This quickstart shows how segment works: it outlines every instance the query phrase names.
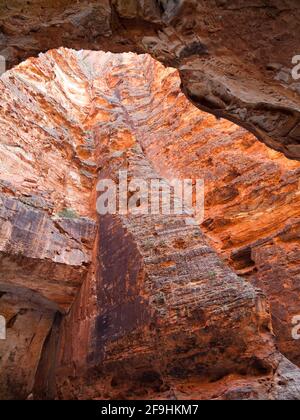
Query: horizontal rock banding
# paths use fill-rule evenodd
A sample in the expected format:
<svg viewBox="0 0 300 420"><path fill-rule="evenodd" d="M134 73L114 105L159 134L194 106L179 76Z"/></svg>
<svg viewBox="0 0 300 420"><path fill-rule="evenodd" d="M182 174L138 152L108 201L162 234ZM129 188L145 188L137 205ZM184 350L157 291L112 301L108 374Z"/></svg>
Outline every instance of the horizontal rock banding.
<svg viewBox="0 0 300 420"><path fill-rule="evenodd" d="M19 386L22 398L32 391L36 397L54 396L56 383L59 398L176 397L193 398L296 398L300 372L276 351L269 310L265 297L246 280L237 276L235 272L260 268L252 253L252 247L261 251L260 244L253 243L253 238L238 233L242 223L230 231L236 242L229 246L219 216L234 202L233 220L241 211L237 202L242 190L239 171L251 168L252 152L260 156L261 168L244 196L251 202L253 184L265 181L262 188L268 196L272 183L267 183L266 170L280 171L282 190L290 200L294 195L293 182L299 163L289 163L280 155L268 155L267 149L246 132L227 122L215 122L190 104L180 91L180 82L176 70L164 67L147 56L125 55L59 49L29 60L1 77L2 105L0 119L4 127L1 148L5 157L0 175L2 232L1 241L1 262L9 267L3 270L3 292L19 300L25 295L45 318L50 310L50 324L55 320L51 334L48 322L42 329L30 380L26 377ZM207 210L210 219L219 211L217 220L207 220L203 229L210 235L208 240L199 226L186 224L186 216L159 215L146 217L130 215L96 216L96 181L105 178L117 179L119 169L125 169L132 175L142 179L203 176L208 183ZM289 205L282 222L281 237L287 241L294 236L294 205ZM209 241L214 239L217 251L229 259L233 269L227 267ZM70 310L59 325L55 311ZM227 164L215 165L211 155L223 157ZM229 163L243 157L241 168L231 167ZM261 228L271 230L270 219L266 217ZM12 321L9 343L14 343L14 325ZM3 394L14 398L13 386ZM220 131L226 132L226 141L220 139ZM55 346L58 358L50 357ZM60 345L56 348L59 329L61 337ZM280 201L274 200L279 215ZM237 158L229 153L234 146ZM35 332L24 330L24 337Z"/></svg>

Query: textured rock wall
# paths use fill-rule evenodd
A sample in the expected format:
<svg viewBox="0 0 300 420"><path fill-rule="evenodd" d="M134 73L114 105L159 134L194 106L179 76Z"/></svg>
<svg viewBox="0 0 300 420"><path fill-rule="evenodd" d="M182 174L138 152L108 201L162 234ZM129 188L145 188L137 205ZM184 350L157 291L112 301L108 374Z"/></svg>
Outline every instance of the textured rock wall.
<svg viewBox="0 0 300 420"><path fill-rule="evenodd" d="M64 326L65 336L62 351L61 367L58 371L58 389L61 398L98 398L131 398L135 396L152 396L156 392L166 396L171 395L173 390L173 381L202 380L217 380L231 373L250 375L259 375L271 372L276 363L270 351L272 347L268 311L263 297L226 267L206 242L198 227L185 224L188 216L104 216L99 219L99 238L96 271L88 288L92 296L86 299L85 288L79 303L74 306ZM140 151L136 147L123 149L123 157L108 160L99 175L105 178L126 165L132 176L145 179L157 176ZM78 343L81 339L88 348L84 355ZM109 145L116 144L116 138L111 135ZM78 322L82 336L78 336Z"/></svg>
<svg viewBox="0 0 300 420"><path fill-rule="evenodd" d="M1 285L0 300L0 307L1 315L5 317L7 322L7 339L0 341L0 399L25 399L31 394L35 381L35 377L42 352L45 338L52 327L54 315L53 311L44 304L42 306L26 293L20 293L20 294L4 292Z"/></svg>
<svg viewBox="0 0 300 420"><path fill-rule="evenodd" d="M175 72L162 82L172 87L173 94L166 99L166 105L159 109L155 106L149 111L150 119L154 124L142 134L141 141L148 159L152 161L157 171L167 178L174 178L174 174L179 178L199 178L205 180L205 218L202 228L211 239L211 243L226 259L236 273L263 289L270 300L274 327L280 350L299 365L299 344L292 338L291 331L293 327L292 319L299 314L299 214L299 175L300 167L299 163L285 158L282 154L269 149L244 130L224 120L218 120L194 108L180 92L177 73Z"/></svg>
<svg viewBox="0 0 300 420"><path fill-rule="evenodd" d="M0 50L10 66L42 51L63 46L78 49L97 49L115 52L132 51L149 53L162 62L179 69L184 91L197 106L216 115L225 117L245 127L274 149L283 151L288 157L300 159L299 135L299 83L291 77L292 61L293 56L300 54L298 43L300 36L299 28L300 8L298 0L256 0L246 1L188 0L130 0L100 0L73 2L66 0L55 1L37 0L25 3L18 0L10 1L9 5L3 0L0 4Z"/></svg>
<svg viewBox="0 0 300 420"><path fill-rule="evenodd" d="M280 232L291 226L292 235L285 238L291 253L282 253L280 267L288 273L291 292L297 292L297 282L292 278L293 266L297 269L297 247L293 248L293 233L297 228L297 190L295 182L299 165L268 149L243 130L228 122L215 120L193 107L181 92L178 74L174 69L165 68L148 56L124 55L60 49L27 61L4 75L1 80L2 159L1 164L1 289L0 309L19 316L10 323L8 342L1 342L1 398L28 397L32 391L36 398L54 397L57 391L59 398L218 398L222 399L277 398L295 399L299 394L299 370L276 351L268 305L262 293L251 285L247 278L238 277L234 271L247 276L270 294L274 318L278 316L273 274L266 270L268 261L265 256L263 267L253 258L249 268L249 251L242 253L246 244L254 252L263 253L273 234L274 256L280 253ZM204 177L207 183L206 219L203 228L186 222L191 216L96 216L96 180L116 177L119 168L127 168L131 177L138 176L146 180L152 177ZM263 210L270 207L270 195L275 185L274 175L282 190L281 197L273 197L272 213L276 220L276 230ZM284 294L285 284L276 276L276 285L281 291L279 304L296 303L295 296ZM246 216L259 221L257 244L247 224ZM35 323L20 324L26 314L40 319L36 341L27 339L36 335ZM277 326L276 332L284 350L294 357L294 349L287 349L284 335ZM26 360L21 380L12 374L21 360ZM17 359L6 360L7 345L11 353L18 347ZM261 203L251 204L259 183ZM287 309L285 313L287 327L292 310ZM31 312L22 313L28 306Z"/></svg>
<svg viewBox="0 0 300 420"><path fill-rule="evenodd" d="M62 86L55 81L55 69L52 74L43 74L43 64L40 60L35 68L30 62L2 76L0 83L1 97L0 123L1 127L0 184L0 287L2 295L0 309L6 317L8 325L8 340L0 342L1 366L1 398L26 398L32 389L35 374L43 346L56 312L64 313L68 311L84 280L89 267L96 230L93 214L94 210L89 204L93 182L93 168L89 166L89 154L92 147L89 133L79 129L79 125L75 120L75 111L68 113L70 102L66 96L67 83ZM81 114L78 108L77 115ZM24 371L18 367L23 366Z"/></svg>

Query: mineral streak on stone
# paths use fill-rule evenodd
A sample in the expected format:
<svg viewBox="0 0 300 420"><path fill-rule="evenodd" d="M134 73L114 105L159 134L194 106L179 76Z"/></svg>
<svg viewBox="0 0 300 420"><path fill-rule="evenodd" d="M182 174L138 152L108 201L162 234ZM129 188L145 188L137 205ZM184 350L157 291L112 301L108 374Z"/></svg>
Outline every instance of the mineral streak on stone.
<svg viewBox="0 0 300 420"><path fill-rule="evenodd" d="M290 158L300 159L300 82L292 77L293 57L300 54L299 48L300 30L298 23L300 19L300 5L298 0L247 0L220 1L212 0L98 0L76 2L69 0L38 0L27 2L12 0L8 2L2 0L0 4L0 51L7 61L7 65L11 66L33 55L61 46L78 49L86 48L116 52L146 52L165 64L179 69L183 91L201 109L233 121L251 131L270 147L283 152Z"/></svg>
<svg viewBox="0 0 300 420"><path fill-rule="evenodd" d="M280 267L291 277L290 267L296 266L297 250L293 250L294 233L297 228L297 192L294 184L299 164L269 150L248 133L228 122L217 122L191 105L180 90L180 80L175 69L166 68L148 56L59 49L28 60L1 77L1 160L0 313L5 312L8 322L8 340L0 343L1 365L0 398L123 398L298 399L300 390L300 370L277 351L268 304L264 295L250 283L260 284L270 295L273 314L277 316L275 301L285 304L285 282L277 281L278 294L272 287L272 274L266 267L274 261L270 253L269 263L263 252L280 252L281 247L287 246L281 257ZM118 179L118 169L127 169L130 176L144 179L157 178L204 176L208 185L207 218L217 220L202 227L185 223L189 215L96 215L96 181L106 178ZM268 171L276 174L282 197L269 202L275 183ZM255 221L262 212L257 232L249 231L245 211ZM277 219L276 230L263 210L271 207ZM249 252L243 253L245 245L253 249L254 275L249 267ZM286 352L284 335L276 328L277 338ZM262 204L252 196L260 183ZM229 203L239 195L243 197L231 208ZM283 241L277 231L289 232ZM295 295L288 298L296 305ZM236 274L245 274L250 278L242 278ZM220 164L214 163L214 153Z"/></svg>

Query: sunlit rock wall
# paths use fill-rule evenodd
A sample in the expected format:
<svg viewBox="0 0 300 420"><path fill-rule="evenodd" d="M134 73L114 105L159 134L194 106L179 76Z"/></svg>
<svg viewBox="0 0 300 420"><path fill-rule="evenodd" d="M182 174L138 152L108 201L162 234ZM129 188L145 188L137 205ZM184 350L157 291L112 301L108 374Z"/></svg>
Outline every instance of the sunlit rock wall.
<svg viewBox="0 0 300 420"><path fill-rule="evenodd" d="M175 70L164 67L147 56L126 55L61 49L27 61L2 76L1 83L1 194L1 292L0 307L13 314L19 311L15 298L32 304L32 317L41 313L42 323L36 350L29 352L27 336L35 336L36 329L33 322L18 335L19 322L10 322L8 341L0 343L1 356L17 346L21 348L13 364L2 356L2 370L11 384L3 389L3 397L37 397L82 398L150 397L181 398L294 398L298 395L299 371L275 350L276 339L290 358L296 358L292 342L286 339L290 327L291 305L281 316L283 324L274 324L277 337L273 336L271 318L266 297L250 283L262 287L271 301L273 320L278 316L278 305L297 304L293 295L298 277L292 275L291 266L297 267L297 249L293 249L294 234L297 230L297 162L291 162L263 146L250 134L228 122L217 121L192 106L180 91L180 80ZM96 182L104 178L117 178L118 169L128 169L130 177L169 179L175 177L204 178L206 182L206 212L204 225L186 223L187 216L148 216L120 215L99 217L96 212ZM280 268L290 275L288 286L268 268L274 261L275 256L281 253ZM24 354L30 375L22 375L21 383L13 374ZM283 196L270 200L275 185L274 174ZM273 239L273 250L267 260L264 245ZM280 242L280 231L292 233ZM267 215L270 207L276 222ZM289 252L282 252L282 246L289 246Z"/></svg>

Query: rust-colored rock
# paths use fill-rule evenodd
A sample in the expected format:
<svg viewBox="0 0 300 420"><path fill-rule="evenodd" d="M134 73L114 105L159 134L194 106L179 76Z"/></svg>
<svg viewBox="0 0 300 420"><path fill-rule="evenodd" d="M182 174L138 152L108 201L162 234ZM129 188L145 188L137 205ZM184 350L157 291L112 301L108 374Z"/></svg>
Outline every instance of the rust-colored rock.
<svg viewBox="0 0 300 420"><path fill-rule="evenodd" d="M2 284L1 283L0 302L0 309L1 315L5 317L7 324L7 340L0 340L0 396L1 400L6 399L26 399L31 393L35 382L35 378L45 339L52 328L54 317L54 313L52 308L47 307L46 303L36 299L28 291L20 290L18 294L14 289L12 293L3 292ZM1 268L1 277L3 272Z"/></svg>
<svg viewBox="0 0 300 420"><path fill-rule="evenodd" d="M249 0L220 1L212 0L99 0L74 2L69 0L50 1L40 0L25 3L18 0L13 0L0 6L0 50L10 66L19 62L30 56L61 46L78 49L93 49L117 52L130 51L148 53L165 64L179 69L184 92L201 109L232 120L251 131L270 147L282 151L289 157L299 159L300 155L299 132L300 121L299 82L292 77L293 57L300 54L299 47L300 31L299 27L300 9L298 0Z"/></svg>
<svg viewBox="0 0 300 420"><path fill-rule="evenodd" d="M0 221L0 288L1 292L0 309L7 321L7 342L0 342L1 356L1 398L26 398L32 390L36 371L43 346L57 312L64 313L69 310L86 276L90 263L96 228L93 218L95 211L89 204L93 182L93 169L89 162L92 146L89 134L80 130L79 125L73 120L75 109L69 115L63 106L68 106L63 89L53 79L53 91L50 86L51 74L45 75L42 68L31 68L28 64L2 76L0 88L1 92ZM82 161L77 155L77 148L79 153L85 153ZM23 366L25 373L19 370L19 365ZM44 76L44 88L41 82Z"/></svg>
<svg viewBox="0 0 300 420"><path fill-rule="evenodd" d="M279 305L296 303L295 296L286 295L285 283L268 270L274 255L281 255L280 265L292 284L292 267L297 265L297 249L294 244L297 233L297 189L295 183L300 165L268 149L248 133L228 122L216 121L193 106L180 91L180 80L176 71L162 66L147 56L59 49L29 60L3 75L1 81L1 188L1 290L0 307L18 321L9 323L8 341L0 342L1 355L21 347L16 363L2 358L1 372L8 368L10 373L0 382L1 398L26 398L32 393L34 398L121 398L298 399L300 384L300 370L277 351L268 304L264 295L251 284L250 280L264 289L270 297L274 319ZM207 184L206 219L200 228L191 215L117 215L97 216L96 211L96 181L107 177L117 179L118 170L126 168L132 176L145 179L179 177L204 177ZM35 322L21 324L25 299L31 318L41 317L36 342L29 348L27 337L35 337ZM275 323L278 341L287 355L297 360L293 346ZM22 360L25 373L13 380L12 374ZM294 312L283 308L287 328ZM258 222L253 234L248 225L249 218ZM272 208L277 225L263 210ZM261 183L260 200L254 201ZM272 199L275 184L279 193Z"/></svg>
<svg viewBox="0 0 300 420"><path fill-rule="evenodd" d="M293 318L299 314L299 277L300 273L299 234L300 211L299 186L300 163L286 159L283 155L268 148L242 129L224 120L218 120L194 108L179 91L179 84L176 72L172 74L174 91L172 96L168 98L164 113L160 112L160 121L168 120L168 129L158 123L143 134L142 143L144 150L158 172L167 178L173 178L175 173L179 178L199 178L205 180L205 218L202 228L211 240L211 245L220 252L238 275L242 276L263 290L270 300L274 327L280 349L289 358L299 365L299 343L292 338ZM169 76L168 83L172 83Z"/></svg>

